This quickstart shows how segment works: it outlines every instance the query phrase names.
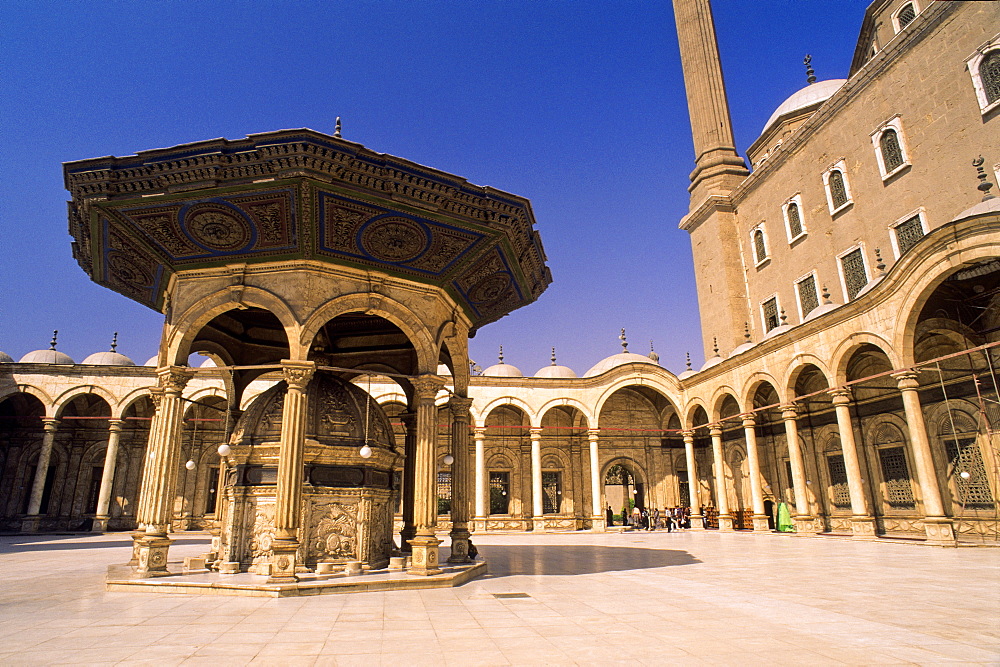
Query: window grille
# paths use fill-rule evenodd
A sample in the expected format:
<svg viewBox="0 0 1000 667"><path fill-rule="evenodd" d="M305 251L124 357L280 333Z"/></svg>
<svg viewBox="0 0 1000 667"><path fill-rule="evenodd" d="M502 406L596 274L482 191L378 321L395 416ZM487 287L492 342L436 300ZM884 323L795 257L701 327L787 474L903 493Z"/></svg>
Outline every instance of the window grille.
<svg viewBox="0 0 1000 667"><path fill-rule="evenodd" d="M970 417L960 412L952 412L949 418L943 421L939 434L944 443L950 466L950 471L956 482L960 504L970 509L991 509L994 505L994 500L977 440L978 426ZM961 476L962 471L969 474L968 479ZM951 428L954 421L955 429Z"/></svg>
<svg viewBox="0 0 1000 667"><path fill-rule="evenodd" d="M676 475L678 483L679 505L682 506L688 506L690 501L690 490L688 474L686 470L684 471L677 471Z"/></svg>
<svg viewBox="0 0 1000 667"><path fill-rule="evenodd" d="M838 508L851 508L850 494L845 464L843 455L831 455L827 457L833 505Z"/></svg>
<svg viewBox="0 0 1000 667"><path fill-rule="evenodd" d="M887 448L878 449L885 487L886 502L893 508L913 509L915 506L911 483L903 447L887 447Z"/></svg>
<svg viewBox="0 0 1000 667"><path fill-rule="evenodd" d="M490 514L509 514L510 488L509 473L504 471L490 471L489 476L490 500Z"/></svg>
<svg viewBox="0 0 1000 667"><path fill-rule="evenodd" d="M786 212L790 235L793 239L801 235L803 230L798 205L794 202L787 205Z"/></svg>
<svg viewBox="0 0 1000 667"><path fill-rule="evenodd" d="M899 12L897 16L900 30L903 29L916 18L916 13L912 4L906 4Z"/></svg>
<svg viewBox="0 0 1000 667"><path fill-rule="evenodd" d="M894 129L887 129L882 134L879 140L885 171L888 174L903 165L904 161L902 151L897 133Z"/></svg>
<svg viewBox="0 0 1000 667"><path fill-rule="evenodd" d="M797 283L799 297L803 318L819 306L815 280L815 277L811 275Z"/></svg>
<svg viewBox="0 0 1000 667"><path fill-rule="evenodd" d="M794 504L794 476L790 460L786 459L785 464L787 481L786 494L785 492L786 501L791 504Z"/></svg>
<svg viewBox="0 0 1000 667"><path fill-rule="evenodd" d="M561 489L559 472L546 472L542 471L542 480L543 514L557 514L560 510Z"/></svg>
<svg viewBox="0 0 1000 667"><path fill-rule="evenodd" d="M923 230L919 216L913 216L896 226L895 230L899 252L901 255L914 245L924 236Z"/></svg>
<svg viewBox="0 0 1000 667"><path fill-rule="evenodd" d="M767 255L767 251L766 249L764 235L762 231L758 229L754 233L753 237L756 257L756 262L759 263L766 259Z"/></svg>
<svg viewBox="0 0 1000 667"><path fill-rule="evenodd" d="M776 298L772 298L763 303L764 326L766 331L776 328L779 324L777 300Z"/></svg>
<svg viewBox="0 0 1000 667"><path fill-rule="evenodd" d="M839 170L835 170L830 173L828 181L829 186L834 209L837 209L847 203L848 199L843 175Z"/></svg>
<svg viewBox="0 0 1000 667"><path fill-rule="evenodd" d="M442 471L437 474L438 515L449 514L451 510L452 492L452 480L450 471Z"/></svg>
<svg viewBox="0 0 1000 667"><path fill-rule="evenodd" d="M981 62L979 68L979 72L981 81L986 97L987 104L991 104L1000 99L1000 50L995 50L988 53Z"/></svg>
<svg viewBox="0 0 1000 667"><path fill-rule="evenodd" d="M217 510L219 467L209 467L207 473L207 486L205 514L214 514Z"/></svg>
<svg viewBox="0 0 1000 667"><path fill-rule="evenodd" d="M852 251L841 258L842 267L849 300L854 299L867 283L867 276L865 270L861 248Z"/></svg>

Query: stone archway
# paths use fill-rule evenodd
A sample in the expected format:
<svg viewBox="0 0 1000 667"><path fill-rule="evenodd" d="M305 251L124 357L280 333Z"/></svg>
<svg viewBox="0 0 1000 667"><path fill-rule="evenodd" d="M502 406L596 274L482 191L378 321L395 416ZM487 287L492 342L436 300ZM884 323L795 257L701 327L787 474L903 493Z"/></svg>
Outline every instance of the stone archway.
<svg viewBox="0 0 1000 667"><path fill-rule="evenodd" d="M638 473L636 466L630 461L626 459L615 459L608 466L603 477L603 492L606 506L611 506L614 515L621 518L615 520L617 524L622 518L627 517L633 506L644 507L646 490L643 479Z"/></svg>

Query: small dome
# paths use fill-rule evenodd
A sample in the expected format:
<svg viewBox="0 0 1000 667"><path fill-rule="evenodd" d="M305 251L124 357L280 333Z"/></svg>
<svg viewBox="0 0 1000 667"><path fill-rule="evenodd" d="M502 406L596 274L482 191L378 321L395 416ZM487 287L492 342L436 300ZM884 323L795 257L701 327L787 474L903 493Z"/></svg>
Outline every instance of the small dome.
<svg viewBox="0 0 1000 667"><path fill-rule="evenodd" d="M955 221L970 217L992 213L1000 212L1000 196L994 196L989 199L982 201L971 207L954 217L952 221Z"/></svg>
<svg viewBox="0 0 1000 667"><path fill-rule="evenodd" d="M501 362L487 368L483 373L484 376L493 377L523 377L523 373L516 367L510 364L506 364Z"/></svg>
<svg viewBox="0 0 1000 667"><path fill-rule="evenodd" d="M797 91L785 100L774 112L765 124L761 134L763 134L782 117L812 106L817 106L831 97L845 83L847 79L832 79L811 84Z"/></svg>
<svg viewBox="0 0 1000 667"><path fill-rule="evenodd" d="M20 359L20 363L54 364L55 365L72 365L76 362L66 354L53 349L31 351Z"/></svg>
<svg viewBox="0 0 1000 667"><path fill-rule="evenodd" d="M6 353L0 350L0 363L13 363L14 361L12 357Z"/></svg>
<svg viewBox="0 0 1000 667"><path fill-rule="evenodd" d="M142 366L157 368L158 366L158 355L154 355L154 356L147 360Z"/></svg>
<svg viewBox="0 0 1000 667"><path fill-rule="evenodd" d="M678 377L679 380L684 380L695 375L697 372L689 368L681 373Z"/></svg>
<svg viewBox="0 0 1000 667"><path fill-rule="evenodd" d="M734 357L754 347L756 345L753 343L748 341L738 346L729 354L729 358Z"/></svg>
<svg viewBox="0 0 1000 667"><path fill-rule="evenodd" d="M437 367L436 373L438 376L451 377L452 375L451 371L447 365L443 364L439 364Z"/></svg>
<svg viewBox="0 0 1000 667"><path fill-rule="evenodd" d="M213 368L218 366L214 359L208 357L198 366L201 368Z"/></svg>
<svg viewBox="0 0 1000 667"><path fill-rule="evenodd" d="M124 355L116 352L108 351L91 354L81 362L84 365L97 365L120 366L135 366L135 364L131 359Z"/></svg>
<svg viewBox="0 0 1000 667"><path fill-rule="evenodd" d="M707 359L699 371L704 371L720 363L725 360L719 355L717 353L716 355Z"/></svg>
<svg viewBox="0 0 1000 667"><path fill-rule="evenodd" d="M585 373L584 377L590 377L599 375L610 370L615 367L632 363L640 363L657 366L657 364L647 356L626 352L622 352L606 358L599 362Z"/></svg>
<svg viewBox="0 0 1000 667"><path fill-rule="evenodd" d="M780 335L793 328L790 324L782 324L778 326L773 328L765 334L764 339L766 340Z"/></svg>
<svg viewBox="0 0 1000 667"><path fill-rule="evenodd" d="M560 365L549 365L540 369L535 373L534 377L543 378L576 378L578 377L572 369L566 366Z"/></svg>

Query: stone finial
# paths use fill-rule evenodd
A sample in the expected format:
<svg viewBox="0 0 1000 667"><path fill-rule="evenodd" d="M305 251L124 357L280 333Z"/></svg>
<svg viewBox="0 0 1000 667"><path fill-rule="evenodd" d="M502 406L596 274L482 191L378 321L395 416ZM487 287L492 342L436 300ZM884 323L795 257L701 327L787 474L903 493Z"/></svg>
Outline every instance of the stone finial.
<svg viewBox="0 0 1000 667"><path fill-rule="evenodd" d="M812 59L811 55L807 54L804 59L804 63L806 67L807 81L808 84L812 84L816 82L817 78L816 79L815 73L811 65L811 61Z"/></svg>
<svg viewBox="0 0 1000 667"><path fill-rule="evenodd" d="M686 370L690 371L692 368L690 354L689 352L686 352Z"/></svg>
<svg viewBox="0 0 1000 667"><path fill-rule="evenodd" d="M498 358L499 364L504 364L504 359L503 348L502 343L500 346L499 344L499 349Z"/></svg>
<svg viewBox="0 0 1000 667"><path fill-rule="evenodd" d="M994 186L988 179L988 177L983 168L984 159L981 155L971 163L977 168L977 177L980 181L977 189L983 193L982 202L996 197L988 191Z"/></svg>
<svg viewBox="0 0 1000 667"><path fill-rule="evenodd" d="M781 326L786 326L787 324L787 316L783 307L780 311L780 315L779 319L780 319Z"/></svg>
<svg viewBox="0 0 1000 667"><path fill-rule="evenodd" d="M550 358L552 367L557 365L556 360L556 356L555 347L551 347L551 354Z"/></svg>
<svg viewBox="0 0 1000 667"><path fill-rule="evenodd" d="M50 350L56 351L58 330L54 330L52 338L50 342Z"/></svg>
<svg viewBox="0 0 1000 667"><path fill-rule="evenodd" d="M719 356L719 350L717 342L717 337L713 336L713 348L715 356Z"/></svg>
<svg viewBox="0 0 1000 667"><path fill-rule="evenodd" d="M117 344L117 340L118 332L114 332L113 337L110 348L110 352L114 353L116 352Z"/></svg>
<svg viewBox="0 0 1000 667"><path fill-rule="evenodd" d="M822 296L824 305L831 305L832 303L831 299L831 295L826 286L825 283L822 287Z"/></svg>
<svg viewBox="0 0 1000 667"><path fill-rule="evenodd" d="M338 138L342 138L342 130L341 117L337 116L336 119L334 137Z"/></svg>
<svg viewBox="0 0 1000 667"><path fill-rule="evenodd" d="M628 343L626 337L625 328L622 328L619 338L621 342L623 348L623 352L626 353L628 352L627 347Z"/></svg>
<svg viewBox="0 0 1000 667"><path fill-rule="evenodd" d="M879 274L880 275L884 275L886 270L886 265L881 257L880 248L875 248L876 262L876 268Z"/></svg>
<svg viewBox="0 0 1000 667"><path fill-rule="evenodd" d="M745 322L745 331L744 336L745 340L747 343L751 342L751 336L749 328L748 322Z"/></svg>
<svg viewBox="0 0 1000 667"><path fill-rule="evenodd" d="M659 363L659 355L655 351L653 347L653 342L654 341L650 340L650 352L648 356L654 363Z"/></svg>

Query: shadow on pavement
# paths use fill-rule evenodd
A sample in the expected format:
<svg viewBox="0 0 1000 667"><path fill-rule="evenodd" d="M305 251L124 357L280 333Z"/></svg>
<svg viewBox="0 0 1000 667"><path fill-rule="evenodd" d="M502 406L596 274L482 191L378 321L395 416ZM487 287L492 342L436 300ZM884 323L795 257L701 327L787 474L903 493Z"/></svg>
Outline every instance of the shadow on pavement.
<svg viewBox="0 0 1000 667"><path fill-rule="evenodd" d="M0 554L35 551L80 550L110 548L130 548L132 543L128 540L78 541L80 537L87 534L67 535L48 535L40 534L29 536L8 536L0 537ZM211 540L207 537L202 538L177 538L173 540L173 545L209 544Z"/></svg>
<svg viewBox="0 0 1000 667"><path fill-rule="evenodd" d="M701 562L686 551L606 546L536 545L490 545L481 547L481 553L488 563L490 575L497 576L524 575L572 575L695 564Z"/></svg>

